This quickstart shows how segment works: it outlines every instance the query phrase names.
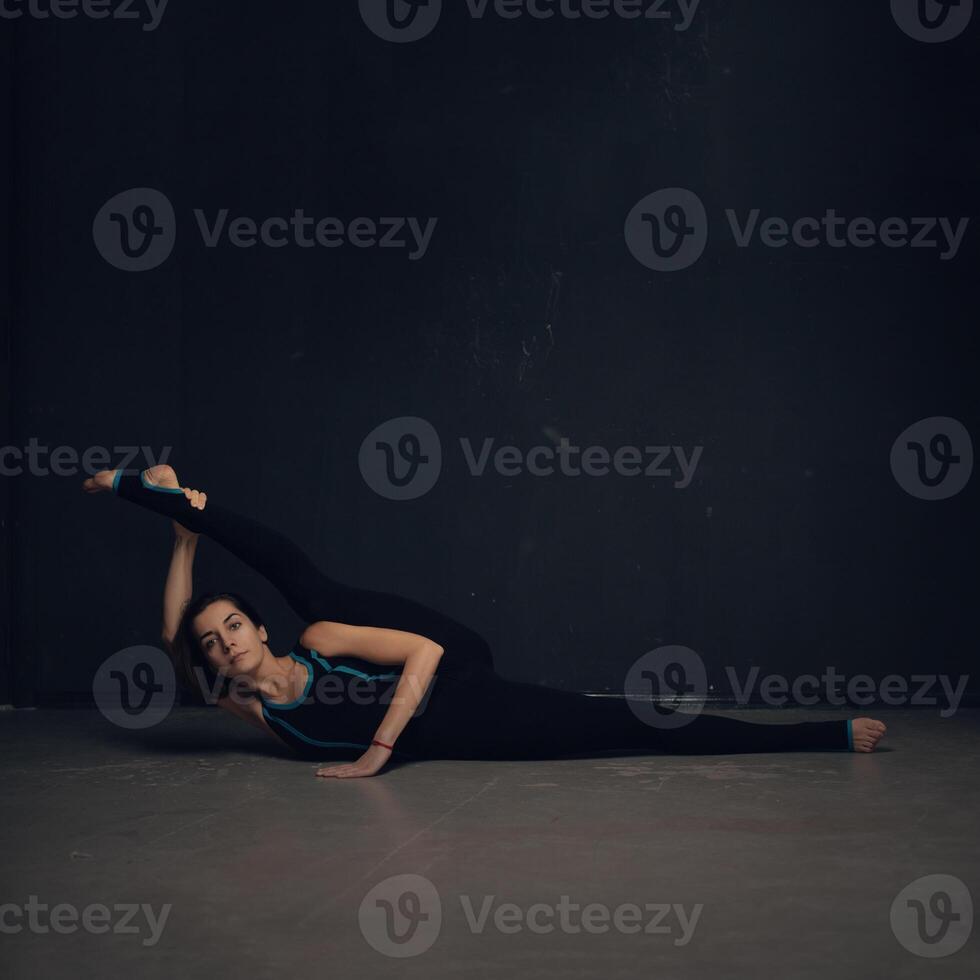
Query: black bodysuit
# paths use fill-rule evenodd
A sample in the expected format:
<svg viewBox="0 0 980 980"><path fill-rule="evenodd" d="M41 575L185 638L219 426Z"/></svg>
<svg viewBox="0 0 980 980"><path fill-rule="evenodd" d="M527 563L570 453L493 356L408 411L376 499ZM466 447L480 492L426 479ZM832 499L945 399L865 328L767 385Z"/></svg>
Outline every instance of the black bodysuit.
<svg viewBox="0 0 980 980"><path fill-rule="evenodd" d="M327 576L295 543L277 531L209 500L204 510L194 509L181 490L150 485L143 475L117 472L112 488L118 496L177 521L190 530L207 535L268 579L306 624L321 620L410 631L432 639L445 649L417 711L396 740L394 758L527 759L598 754L719 753L816 750L847 750L853 746L849 720L790 723L756 723L701 713L682 727L654 727L637 716L624 698L595 696L505 679L496 673L488 644L478 633L445 615L403 596L346 586ZM306 667L309 679L303 695L287 705L263 699L263 717L280 738L298 754L323 756L327 750L367 750L386 713L402 668L380 665L355 657L326 657L297 643L289 655Z"/></svg>

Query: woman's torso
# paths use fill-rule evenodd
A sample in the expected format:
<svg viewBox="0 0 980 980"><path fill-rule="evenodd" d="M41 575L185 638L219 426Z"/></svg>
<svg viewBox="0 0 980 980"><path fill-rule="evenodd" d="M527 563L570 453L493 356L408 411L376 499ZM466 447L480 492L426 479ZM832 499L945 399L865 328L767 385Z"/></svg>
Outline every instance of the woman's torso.
<svg viewBox="0 0 980 980"><path fill-rule="evenodd" d="M333 656L327 658L297 642L288 655L307 672L298 697L285 703L259 695L261 718L275 735L293 749L305 753L328 749L354 749L367 750L390 705L401 676L402 666L383 666L350 656Z"/></svg>
<svg viewBox="0 0 980 980"><path fill-rule="evenodd" d="M493 756L496 749L509 745L516 751L534 740L534 722L540 689L504 680L481 661L447 649L410 719L396 740L394 755L408 758ZM325 656L296 642L288 655L306 671L296 696L282 703L263 697L257 700L252 718L295 753L322 758L329 751L361 753L369 748L388 711L402 675L403 665L382 665L352 656ZM419 693L409 687L409 696L419 697Z"/></svg>

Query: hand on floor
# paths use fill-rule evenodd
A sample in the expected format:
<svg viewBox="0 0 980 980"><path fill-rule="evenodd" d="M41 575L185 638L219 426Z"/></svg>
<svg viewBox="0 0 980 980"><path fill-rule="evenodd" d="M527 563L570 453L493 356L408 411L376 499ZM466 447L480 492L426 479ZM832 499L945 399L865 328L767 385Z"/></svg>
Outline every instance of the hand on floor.
<svg viewBox="0 0 980 980"><path fill-rule="evenodd" d="M316 771L315 775L319 777L354 778L374 775L382 768L392 755L391 750L373 744L356 762L341 765L323 768Z"/></svg>

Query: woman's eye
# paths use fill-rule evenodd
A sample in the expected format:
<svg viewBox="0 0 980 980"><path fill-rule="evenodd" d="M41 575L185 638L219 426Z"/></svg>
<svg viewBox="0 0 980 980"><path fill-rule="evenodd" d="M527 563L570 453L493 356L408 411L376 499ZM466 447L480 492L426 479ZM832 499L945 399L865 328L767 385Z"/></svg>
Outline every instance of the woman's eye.
<svg viewBox="0 0 980 980"><path fill-rule="evenodd" d="M240 622L236 622L238 621L231 623L232 629L241 625Z"/></svg>

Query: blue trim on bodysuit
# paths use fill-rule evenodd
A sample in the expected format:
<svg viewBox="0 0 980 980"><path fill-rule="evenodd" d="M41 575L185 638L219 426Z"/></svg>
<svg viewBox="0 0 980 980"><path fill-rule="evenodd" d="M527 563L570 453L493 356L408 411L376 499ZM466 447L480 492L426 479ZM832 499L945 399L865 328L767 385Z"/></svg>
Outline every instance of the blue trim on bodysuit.
<svg viewBox="0 0 980 980"><path fill-rule="evenodd" d="M375 675L370 675L350 667L344 665L334 666L314 650L310 649L311 655L329 672L341 672L354 675L366 680L392 680L400 677L400 673L394 673Z"/></svg>
<svg viewBox="0 0 980 980"><path fill-rule="evenodd" d="M158 492L183 494L183 488L169 488L160 486L147 482L145 475L145 471L140 471L140 481L142 486L147 489ZM124 472L122 468L116 470L111 487L113 493L118 493L118 485Z"/></svg>
<svg viewBox="0 0 980 980"><path fill-rule="evenodd" d="M281 719L269 714L263 705L263 714L270 721L275 722L305 742L320 747L348 747L364 749L368 749L370 746L364 743L342 742L315 740L305 735Z"/></svg>
<svg viewBox="0 0 980 980"><path fill-rule="evenodd" d="M853 743L852 720L848 718L847 723L847 727L848 749L853 752Z"/></svg>
<svg viewBox="0 0 980 980"><path fill-rule="evenodd" d="M263 704L262 713L267 720L276 723L306 743L319 747L332 748L353 748L366 749L370 748L369 744L338 741L326 741L311 738L267 710L266 704L276 709L289 709L297 707L304 702L312 682L313 674L312 664L292 651L288 655L306 666L308 673L308 679L303 695L295 701L285 704L268 701L260 695ZM310 649L310 653L324 668L329 673L348 673L366 680L392 680L402 676L397 673L371 675L343 665L333 666L315 650Z"/></svg>

